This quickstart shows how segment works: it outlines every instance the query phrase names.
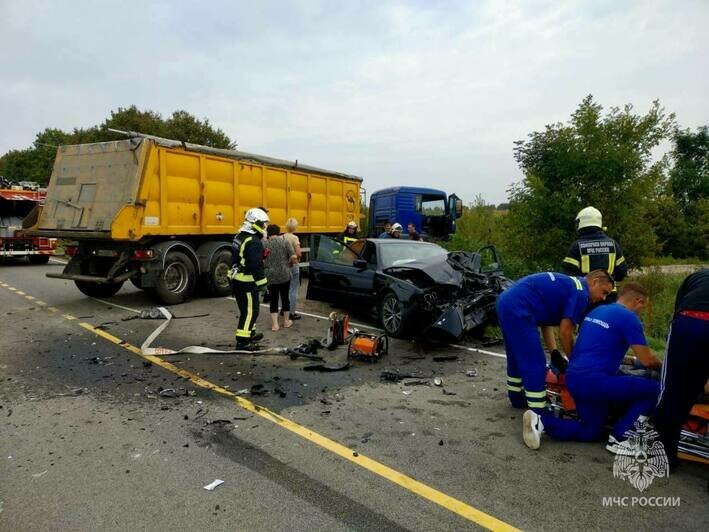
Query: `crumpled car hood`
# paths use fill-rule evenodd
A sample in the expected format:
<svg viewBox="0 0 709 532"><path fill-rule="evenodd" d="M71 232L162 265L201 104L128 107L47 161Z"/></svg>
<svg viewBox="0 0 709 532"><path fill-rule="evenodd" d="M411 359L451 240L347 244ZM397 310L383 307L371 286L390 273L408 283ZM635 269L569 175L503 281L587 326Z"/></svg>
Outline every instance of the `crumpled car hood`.
<svg viewBox="0 0 709 532"><path fill-rule="evenodd" d="M447 262L446 258L435 258L428 260L419 260L400 265L387 268L383 270L385 273L396 276L396 272L404 272L408 270L414 270L422 272L432 280L434 284L449 285L457 287L461 287L463 278L461 273L457 271Z"/></svg>

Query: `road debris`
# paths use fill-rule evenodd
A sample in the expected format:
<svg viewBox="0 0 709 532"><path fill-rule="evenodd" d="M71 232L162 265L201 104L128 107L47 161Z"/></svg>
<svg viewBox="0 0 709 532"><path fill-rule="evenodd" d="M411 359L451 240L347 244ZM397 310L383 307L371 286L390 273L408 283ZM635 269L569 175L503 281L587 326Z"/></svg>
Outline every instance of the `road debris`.
<svg viewBox="0 0 709 532"><path fill-rule="evenodd" d="M433 361L438 362L442 362L453 361L458 360L459 357L456 355L438 355L433 357Z"/></svg>
<svg viewBox="0 0 709 532"><path fill-rule="evenodd" d="M409 378L420 378L420 375L416 372L402 373L397 370L392 370L386 369L380 372L380 380L387 382L399 382L404 379Z"/></svg>
<svg viewBox="0 0 709 532"><path fill-rule="evenodd" d="M204 486L203 489L210 491L213 491L215 488L224 483L224 481L220 479L215 479L214 481Z"/></svg>
<svg viewBox="0 0 709 532"><path fill-rule="evenodd" d="M404 386L415 386L422 385L429 386L431 385L430 381L421 379L417 379L415 380L411 380L403 382Z"/></svg>
<svg viewBox="0 0 709 532"><path fill-rule="evenodd" d="M32 474L32 477L35 478L39 478L43 476L48 473L48 470L45 470L39 473Z"/></svg>
<svg viewBox="0 0 709 532"><path fill-rule="evenodd" d="M441 378L439 377L434 377L433 382L434 385L440 387L442 386L443 382Z"/></svg>
<svg viewBox="0 0 709 532"><path fill-rule="evenodd" d="M478 372L477 368L472 368L474 369L470 369L466 370L466 375L469 377L476 377L478 376Z"/></svg>

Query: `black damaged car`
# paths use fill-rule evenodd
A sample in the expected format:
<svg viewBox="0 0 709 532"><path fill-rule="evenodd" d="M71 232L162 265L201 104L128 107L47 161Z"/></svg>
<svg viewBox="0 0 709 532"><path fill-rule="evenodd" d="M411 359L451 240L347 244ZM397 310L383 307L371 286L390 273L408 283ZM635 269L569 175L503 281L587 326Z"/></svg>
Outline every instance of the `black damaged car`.
<svg viewBox="0 0 709 532"><path fill-rule="evenodd" d="M492 245L475 252L449 252L437 244L419 241L390 239L361 239L348 246L326 235L314 235L311 239L307 298L332 303L347 309L362 309L371 311L377 315L386 333L394 337L421 336L459 339L464 335L496 321L495 304L498 295L512 283L501 271L496 250Z"/></svg>

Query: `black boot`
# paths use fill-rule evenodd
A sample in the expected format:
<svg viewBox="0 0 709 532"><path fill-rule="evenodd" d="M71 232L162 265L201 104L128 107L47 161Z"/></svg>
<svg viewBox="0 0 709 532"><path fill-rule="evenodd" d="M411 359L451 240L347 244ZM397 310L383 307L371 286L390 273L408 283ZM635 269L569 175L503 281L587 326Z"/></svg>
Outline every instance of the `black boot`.
<svg viewBox="0 0 709 532"><path fill-rule="evenodd" d="M264 336L263 333L257 333L254 331L252 331L252 334L250 340L252 342L257 342L263 339Z"/></svg>
<svg viewBox="0 0 709 532"><path fill-rule="evenodd" d="M250 338L236 337L236 350L251 351L256 349L255 345Z"/></svg>

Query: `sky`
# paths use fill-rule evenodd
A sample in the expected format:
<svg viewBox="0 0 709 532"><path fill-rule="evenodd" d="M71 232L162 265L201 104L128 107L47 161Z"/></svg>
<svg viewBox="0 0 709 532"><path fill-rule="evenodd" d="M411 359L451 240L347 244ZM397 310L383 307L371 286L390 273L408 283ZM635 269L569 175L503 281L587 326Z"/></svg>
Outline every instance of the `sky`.
<svg viewBox="0 0 709 532"><path fill-rule="evenodd" d="M437 187L471 202L478 194L492 204L506 201L508 187L523 177L513 157L513 143L548 124L565 121L588 93L606 108L631 104L643 114L657 98L685 129L709 124L709 1L438 1L403 2L373 1L143 1L139 2L0 0L0 153L29 146L38 132L49 127L67 130L99 124L116 108L134 105L168 115L181 108L225 131L243 150L361 176L368 194L386 186L408 185Z"/></svg>

